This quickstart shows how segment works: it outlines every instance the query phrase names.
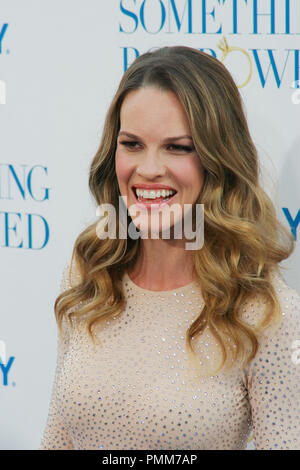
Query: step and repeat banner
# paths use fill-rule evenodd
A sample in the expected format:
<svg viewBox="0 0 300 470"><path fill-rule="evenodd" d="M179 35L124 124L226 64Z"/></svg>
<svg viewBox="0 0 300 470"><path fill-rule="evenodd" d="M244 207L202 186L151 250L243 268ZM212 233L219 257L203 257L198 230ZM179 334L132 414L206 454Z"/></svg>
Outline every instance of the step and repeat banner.
<svg viewBox="0 0 300 470"><path fill-rule="evenodd" d="M251 133L259 153L262 171L262 183L276 205L279 219L291 230L295 240L299 237L300 203L300 2L295 0L0 0L0 290L0 449L38 449L45 425L55 369L57 333L53 307L59 288L63 268L70 258L74 242L79 232L96 218L96 207L88 191L88 173L90 163L98 147L106 111L123 73L139 54L167 45L187 45L206 52L224 63L235 79L243 99ZM300 282L300 249L297 241L295 253L283 264L286 281L299 292Z"/></svg>

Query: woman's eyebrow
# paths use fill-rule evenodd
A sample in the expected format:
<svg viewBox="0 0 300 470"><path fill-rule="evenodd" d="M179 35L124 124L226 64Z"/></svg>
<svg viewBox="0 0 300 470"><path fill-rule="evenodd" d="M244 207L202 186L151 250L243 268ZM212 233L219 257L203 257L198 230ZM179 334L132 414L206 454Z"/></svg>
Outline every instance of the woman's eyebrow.
<svg viewBox="0 0 300 470"><path fill-rule="evenodd" d="M167 142L179 140L185 138L189 138L187 139L193 140L191 136L187 135L180 135L182 136L177 136L165 138L163 142ZM138 136L133 134L125 131L120 131L118 135L118 136L125 135L128 137L139 140L143 140Z"/></svg>

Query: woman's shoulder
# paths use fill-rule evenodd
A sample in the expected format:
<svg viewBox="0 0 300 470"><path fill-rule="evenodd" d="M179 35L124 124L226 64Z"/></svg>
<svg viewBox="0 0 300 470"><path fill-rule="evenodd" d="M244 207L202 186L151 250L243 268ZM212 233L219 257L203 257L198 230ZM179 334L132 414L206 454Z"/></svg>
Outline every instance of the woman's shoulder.
<svg viewBox="0 0 300 470"><path fill-rule="evenodd" d="M79 269L74 259L71 258L64 266L61 276L60 285L60 295L79 284L81 280ZM69 338L72 333L74 328L78 328L79 324L78 319L74 316L73 318L69 317L71 312L76 312L81 306L83 302L79 302L79 303L72 306L73 307L68 308L66 314L62 316L62 327L64 334ZM70 327L72 323L72 328Z"/></svg>
<svg viewBox="0 0 300 470"><path fill-rule="evenodd" d="M291 326L294 325L299 331L300 325L300 297L299 292L289 285L283 276L280 272L272 271L271 274L271 281L274 287L277 296L281 306L282 311L283 321L288 322Z"/></svg>
<svg viewBox="0 0 300 470"><path fill-rule="evenodd" d="M79 269L75 260L71 258L71 260L65 264L63 270L61 278L60 289L61 293L69 289L74 287L80 283L81 279Z"/></svg>
<svg viewBox="0 0 300 470"><path fill-rule="evenodd" d="M289 303L292 305L296 304L299 306L300 299L300 295L298 291L290 286L287 282L279 269L277 270L273 269L270 273L270 278L273 285L275 289L277 295L280 301L284 303Z"/></svg>
<svg viewBox="0 0 300 470"><path fill-rule="evenodd" d="M296 328L299 330L300 326L300 296L298 292L287 283L279 268L273 268L270 272L269 278L274 288L278 301L279 301L282 314L281 321L279 327L282 333L285 330ZM266 300L259 296L253 295L250 299L245 302L240 312L241 319L250 325L255 327L259 325L262 320L264 319L266 307ZM271 324L264 330L263 334L266 335L279 325L275 324Z"/></svg>

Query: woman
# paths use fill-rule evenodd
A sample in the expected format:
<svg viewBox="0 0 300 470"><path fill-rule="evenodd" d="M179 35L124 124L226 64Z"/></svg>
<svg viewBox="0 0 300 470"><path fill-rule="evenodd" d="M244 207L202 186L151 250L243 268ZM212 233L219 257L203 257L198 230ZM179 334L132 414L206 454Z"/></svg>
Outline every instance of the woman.
<svg viewBox="0 0 300 470"><path fill-rule="evenodd" d="M300 338L300 297L286 283L279 270L279 263L292 253L294 246L292 235L278 222L273 204L260 186L257 152L250 136L238 89L226 68L215 58L191 48L178 46L164 48L140 56L125 73L108 112L100 146L91 165L89 183L91 191L98 205L112 204L118 216L122 211L122 200L126 207L127 226L131 225L131 234L105 237L99 227L99 220L83 231L76 240L70 265L66 267L61 292L55 303L55 312L60 331L56 372L48 419L41 445L41 449L244 449L253 429L256 449L300 449L300 366L293 355L293 347ZM181 238L174 235L179 223L185 223L184 206L191 207L193 227L199 227L195 209L201 203L204 208L204 244L196 249L187 249L185 231ZM168 219L168 208L181 208ZM122 224L116 217L117 235Z"/></svg>

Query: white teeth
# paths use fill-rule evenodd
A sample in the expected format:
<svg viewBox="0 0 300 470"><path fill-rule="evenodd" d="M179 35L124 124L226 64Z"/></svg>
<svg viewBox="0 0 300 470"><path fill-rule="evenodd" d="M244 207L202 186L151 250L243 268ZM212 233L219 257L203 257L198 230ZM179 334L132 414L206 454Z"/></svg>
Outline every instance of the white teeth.
<svg viewBox="0 0 300 470"><path fill-rule="evenodd" d="M164 190L166 189L159 190L148 190L136 189L136 193L138 197L141 196L144 198L151 199L153 199L161 197L167 197L172 195L176 193L175 192L174 190Z"/></svg>

